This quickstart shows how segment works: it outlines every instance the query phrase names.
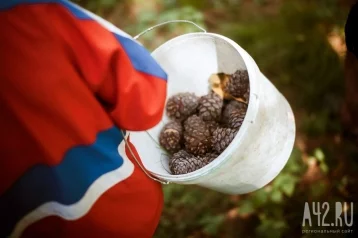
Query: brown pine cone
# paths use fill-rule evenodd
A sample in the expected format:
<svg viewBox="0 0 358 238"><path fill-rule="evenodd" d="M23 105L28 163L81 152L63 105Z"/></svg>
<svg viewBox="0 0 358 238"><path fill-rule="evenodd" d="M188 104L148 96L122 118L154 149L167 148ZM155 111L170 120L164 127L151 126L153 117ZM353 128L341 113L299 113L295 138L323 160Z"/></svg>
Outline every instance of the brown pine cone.
<svg viewBox="0 0 358 238"><path fill-rule="evenodd" d="M246 70L237 70L236 72L229 77L229 79L224 88L224 91L228 93L234 97L244 97L244 95L247 91L249 87L249 78L248 71Z"/></svg>
<svg viewBox="0 0 358 238"><path fill-rule="evenodd" d="M219 95L214 92L210 92L210 93L201 97L199 101L198 111L198 115L205 121L218 121L220 118L223 104L223 100Z"/></svg>
<svg viewBox="0 0 358 238"><path fill-rule="evenodd" d="M246 114L247 109L247 105L245 103L239 102L235 100L230 100L225 106L223 110L222 117L222 122L225 124L227 124L229 121L230 116L233 111L237 111L237 110L245 114Z"/></svg>
<svg viewBox="0 0 358 238"><path fill-rule="evenodd" d="M169 162L169 167L172 173L176 175L189 173L199 169L206 165L205 161L201 160L201 159L194 156L183 150L181 150L173 155Z"/></svg>
<svg viewBox="0 0 358 238"><path fill-rule="evenodd" d="M241 126L244 120L246 113L245 111L235 110L234 110L230 113L228 121L228 126L231 128L238 130Z"/></svg>
<svg viewBox="0 0 358 238"><path fill-rule="evenodd" d="M202 155L209 151L210 151L211 147L210 138L210 132L208 127L204 121L199 117L197 115L193 115L188 118L184 123L184 142L186 150L190 153L194 155Z"/></svg>
<svg viewBox="0 0 358 238"><path fill-rule="evenodd" d="M177 120L182 121L189 117L191 115L195 113L199 104L199 97L197 97L194 93L190 93L186 92L187 93L179 93L172 96L167 100L166 109L167 114L169 118Z"/></svg>
<svg viewBox="0 0 358 238"><path fill-rule="evenodd" d="M211 136L215 130L220 126L218 122L214 121L207 121L206 124L209 129Z"/></svg>
<svg viewBox="0 0 358 238"><path fill-rule="evenodd" d="M237 134L237 130L230 128L218 128L218 129L214 131L212 138L212 146L215 151L220 154L227 148Z"/></svg>
<svg viewBox="0 0 358 238"><path fill-rule="evenodd" d="M208 164L217 158L220 155L213 153L208 153L202 156L199 156L200 159L206 164Z"/></svg>
<svg viewBox="0 0 358 238"><path fill-rule="evenodd" d="M160 145L170 153L174 153L180 150L182 145L183 132L183 128L180 122L176 121L170 121L165 125L161 131L159 138Z"/></svg>

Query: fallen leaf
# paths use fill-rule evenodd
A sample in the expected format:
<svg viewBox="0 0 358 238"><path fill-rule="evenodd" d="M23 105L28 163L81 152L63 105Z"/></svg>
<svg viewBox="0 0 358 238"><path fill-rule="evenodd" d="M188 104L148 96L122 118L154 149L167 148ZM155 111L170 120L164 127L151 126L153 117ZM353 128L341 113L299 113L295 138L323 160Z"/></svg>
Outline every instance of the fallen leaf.
<svg viewBox="0 0 358 238"><path fill-rule="evenodd" d="M228 81L230 76L229 74L222 73L218 73L216 74L212 74L209 78L209 83L211 90L215 92L217 94L222 98L228 100L234 100L247 104L246 100L245 100L242 98L236 98L224 91L225 86Z"/></svg>

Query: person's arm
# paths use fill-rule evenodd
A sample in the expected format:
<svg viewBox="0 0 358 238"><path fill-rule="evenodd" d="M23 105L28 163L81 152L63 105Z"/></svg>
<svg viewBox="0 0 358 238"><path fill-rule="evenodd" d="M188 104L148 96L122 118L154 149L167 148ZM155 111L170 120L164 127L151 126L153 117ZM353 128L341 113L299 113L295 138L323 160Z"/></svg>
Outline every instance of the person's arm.
<svg viewBox="0 0 358 238"><path fill-rule="evenodd" d="M160 69L146 51L137 44L130 43L129 50L140 51L134 54L131 59L123 53L123 49L119 49L115 50L110 61L110 70L108 76L101 85L97 93L99 97L107 103L109 112L113 119L120 128L131 130L146 130L156 125L162 118L166 95L166 74L160 73ZM136 69L131 60L143 65L145 67L153 67L161 77ZM128 38L124 40L130 41Z"/></svg>
<svg viewBox="0 0 358 238"><path fill-rule="evenodd" d="M70 32L80 33L67 37L68 42L76 52L73 56L81 74L92 90L107 109L115 124L121 128L127 130L137 131L149 129L157 124L161 120L164 109L165 101L166 97L167 75L152 57L146 49L120 30L108 29L93 18L97 16L88 16L92 20L73 18L73 23L67 23L66 26L72 25L73 27Z"/></svg>

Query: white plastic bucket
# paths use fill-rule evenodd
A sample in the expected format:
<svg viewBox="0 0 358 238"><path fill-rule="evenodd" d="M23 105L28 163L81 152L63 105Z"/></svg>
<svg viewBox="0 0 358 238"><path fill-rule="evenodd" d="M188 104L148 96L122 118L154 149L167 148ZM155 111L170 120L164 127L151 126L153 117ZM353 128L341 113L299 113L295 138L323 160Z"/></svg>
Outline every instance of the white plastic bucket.
<svg viewBox="0 0 358 238"><path fill-rule="evenodd" d="M164 124L168 119L165 113L161 123L147 132L130 132L130 140L135 147L146 170L152 175L161 180L179 184L194 184L224 193L231 194L240 194L252 192L266 185L276 177L286 164L292 151L295 137L295 124L293 112L287 100L261 72L255 62L246 51L233 41L221 35L203 32L205 33L192 33L179 36L164 43L151 54L168 74L168 97L179 92L194 92L200 96L208 93L209 87L208 79L211 74L221 72L231 74L240 69L247 69L250 81L250 98L246 116L240 129L233 141L223 153L211 163L196 171L181 175L171 175L168 165L168 159L160 148L158 140L159 133Z"/></svg>

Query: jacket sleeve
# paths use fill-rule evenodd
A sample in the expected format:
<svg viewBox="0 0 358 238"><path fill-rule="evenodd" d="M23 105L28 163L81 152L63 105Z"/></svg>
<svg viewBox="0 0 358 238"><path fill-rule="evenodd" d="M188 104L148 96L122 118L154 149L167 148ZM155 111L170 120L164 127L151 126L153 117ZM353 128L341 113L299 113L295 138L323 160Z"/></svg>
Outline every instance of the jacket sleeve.
<svg viewBox="0 0 358 238"><path fill-rule="evenodd" d="M92 14L87 16L90 18L85 20L73 18L71 22L63 23L70 28L71 36L64 37L72 48L67 52L71 52L72 56L75 60L78 70L82 77L96 95L101 103L106 109L116 125L121 128L126 130L139 131L148 129L160 122L163 114L166 96L167 75L145 48L128 35L104 20Z"/></svg>
<svg viewBox="0 0 358 238"><path fill-rule="evenodd" d="M118 45L113 51L108 62L108 72L102 83L98 89L97 93L101 100L103 100L105 105L108 105L108 111L115 122L121 128L134 131L139 130L146 130L156 125L162 118L166 95L166 75L150 55L143 47L136 43L132 39L121 37L117 35L116 37L119 41Z"/></svg>

